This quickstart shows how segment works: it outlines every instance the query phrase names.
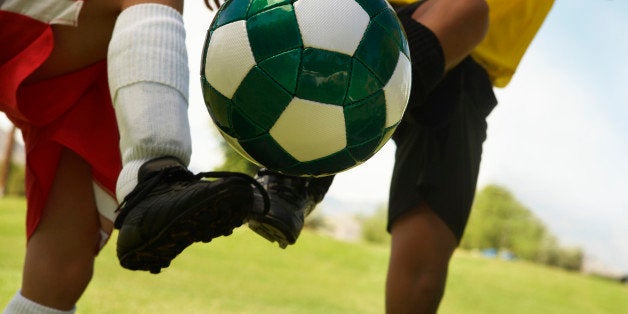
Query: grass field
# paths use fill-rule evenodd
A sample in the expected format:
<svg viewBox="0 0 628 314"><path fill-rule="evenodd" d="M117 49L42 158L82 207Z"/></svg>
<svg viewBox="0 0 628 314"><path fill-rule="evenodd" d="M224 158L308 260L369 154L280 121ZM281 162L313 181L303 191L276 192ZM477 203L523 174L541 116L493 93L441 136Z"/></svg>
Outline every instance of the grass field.
<svg viewBox="0 0 628 314"><path fill-rule="evenodd" d="M344 243L306 231L296 246L281 250L258 237L246 228L240 228L231 237L216 239L211 244L195 244L174 261L172 266L159 275L127 271L118 266L115 256L115 238L108 244L98 258L94 279L78 305L78 313L326 313L383 313L384 280L387 264L388 248L373 245ZM457 252L452 262L447 290L439 313L628 313L628 287L604 280L521 262L507 262L482 258L463 252ZM2 199L0 203L0 309L4 306L19 287L24 249L24 201L20 199Z"/></svg>

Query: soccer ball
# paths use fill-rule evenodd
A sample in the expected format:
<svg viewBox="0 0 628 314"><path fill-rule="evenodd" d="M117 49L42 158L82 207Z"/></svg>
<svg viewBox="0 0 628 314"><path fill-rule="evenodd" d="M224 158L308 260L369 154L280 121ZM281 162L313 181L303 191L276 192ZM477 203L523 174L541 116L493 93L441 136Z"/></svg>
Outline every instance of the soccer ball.
<svg viewBox="0 0 628 314"><path fill-rule="evenodd" d="M362 163L372 156L389 140L400 121L408 101L411 82L411 68L407 39L394 11L385 0L230 0L225 3L216 14L207 34L202 58L201 79L204 99L211 117L226 140L236 151L252 162L277 172L299 176L326 176L345 170Z"/></svg>

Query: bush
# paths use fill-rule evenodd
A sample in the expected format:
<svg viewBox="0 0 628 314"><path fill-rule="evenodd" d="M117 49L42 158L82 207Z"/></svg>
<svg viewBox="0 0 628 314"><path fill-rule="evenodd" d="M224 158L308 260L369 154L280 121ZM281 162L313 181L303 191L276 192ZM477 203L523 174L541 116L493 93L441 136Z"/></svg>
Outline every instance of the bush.
<svg viewBox="0 0 628 314"><path fill-rule="evenodd" d="M327 229L328 225L325 219L325 217L320 210L316 210L316 207L311 214L307 216L304 222L304 228L307 228L313 230L319 231Z"/></svg>
<svg viewBox="0 0 628 314"><path fill-rule="evenodd" d="M6 184L5 191L5 195L18 196L25 196L25 166L14 163L11 163L9 173Z"/></svg>
<svg viewBox="0 0 628 314"><path fill-rule="evenodd" d="M386 244L390 242L390 235L387 231L387 210L385 206L380 206L372 215L362 218L362 237L366 242L378 244Z"/></svg>
<svg viewBox="0 0 628 314"><path fill-rule="evenodd" d="M466 231L461 243L461 248L472 250L477 249L481 250L491 248L510 251L520 258L527 260L552 266L556 266L569 270L580 270L585 255L579 248L561 248L556 239L548 230L541 220L536 217L532 212L522 204L505 188L494 185L488 185L477 194Z"/></svg>

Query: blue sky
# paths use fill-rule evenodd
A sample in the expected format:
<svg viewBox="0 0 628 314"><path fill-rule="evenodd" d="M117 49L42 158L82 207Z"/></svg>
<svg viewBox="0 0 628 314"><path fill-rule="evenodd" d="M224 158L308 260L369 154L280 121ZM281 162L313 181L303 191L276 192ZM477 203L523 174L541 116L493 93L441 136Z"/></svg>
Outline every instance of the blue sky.
<svg viewBox="0 0 628 314"><path fill-rule="evenodd" d="M480 186L490 183L500 184L512 191L519 200L541 218L552 232L558 236L562 244L582 247L591 259L628 274L628 122L628 60L628 0L557 0L544 25L528 51L509 86L496 90L500 103L488 119L489 127L479 182ZM209 123L195 75L199 72L200 53L211 15L202 5L202 1L187 1L184 15L188 30L188 45L190 50L191 86L190 108L194 150L192 168L206 170L220 162L215 132ZM363 165L338 175L328 195L339 200L369 202L375 205L386 202L395 146L389 143L374 157Z"/></svg>

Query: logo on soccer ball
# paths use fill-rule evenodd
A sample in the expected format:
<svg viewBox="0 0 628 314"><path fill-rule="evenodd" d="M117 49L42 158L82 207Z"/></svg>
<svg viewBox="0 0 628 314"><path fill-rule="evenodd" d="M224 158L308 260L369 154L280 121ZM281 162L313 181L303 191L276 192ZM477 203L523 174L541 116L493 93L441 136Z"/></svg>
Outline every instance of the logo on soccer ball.
<svg viewBox="0 0 628 314"><path fill-rule="evenodd" d="M286 174L304 176L322 176L336 173L358 165L372 156L389 140L400 121L408 101L411 82L411 68L407 39L393 10L385 0L232 0L225 3L217 13L208 31L203 53L201 79L204 98L211 117L228 143L244 157L261 166Z"/></svg>

